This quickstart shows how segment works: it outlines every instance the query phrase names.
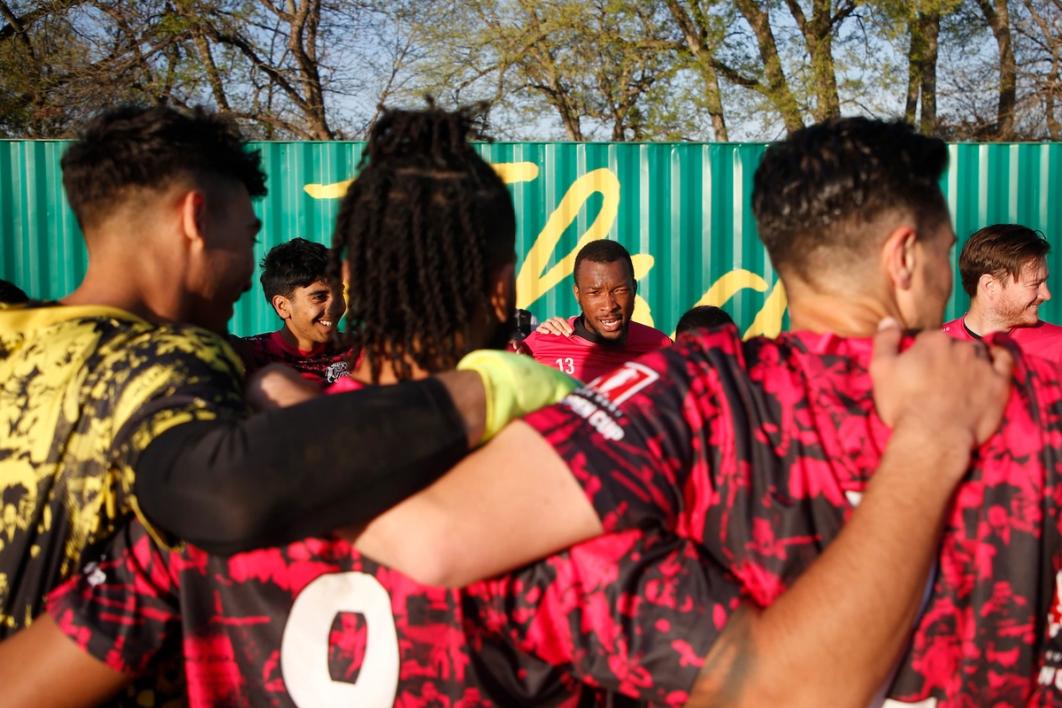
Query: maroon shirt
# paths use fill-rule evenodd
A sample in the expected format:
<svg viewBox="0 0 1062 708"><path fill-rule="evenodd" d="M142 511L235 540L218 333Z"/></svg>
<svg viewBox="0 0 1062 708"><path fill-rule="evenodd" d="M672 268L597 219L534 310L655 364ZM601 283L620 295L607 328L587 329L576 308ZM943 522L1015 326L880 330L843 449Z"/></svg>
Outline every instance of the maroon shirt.
<svg viewBox="0 0 1062 708"><path fill-rule="evenodd" d="M557 368L581 381L590 382L602 375L643 354L670 345L672 340L659 330L630 321L625 341L621 343L595 343L574 333L568 337L534 332L523 340L517 350L530 355L538 362ZM569 323L574 327L577 317L569 318Z"/></svg>
<svg viewBox="0 0 1062 708"><path fill-rule="evenodd" d="M292 367L304 378L324 386L331 384L349 373L352 350L348 348L338 351L328 344L320 344L307 351L301 350L287 342L279 332L266 333L235 339L235 345L249 373L271 363L280 363Z"/></svg>

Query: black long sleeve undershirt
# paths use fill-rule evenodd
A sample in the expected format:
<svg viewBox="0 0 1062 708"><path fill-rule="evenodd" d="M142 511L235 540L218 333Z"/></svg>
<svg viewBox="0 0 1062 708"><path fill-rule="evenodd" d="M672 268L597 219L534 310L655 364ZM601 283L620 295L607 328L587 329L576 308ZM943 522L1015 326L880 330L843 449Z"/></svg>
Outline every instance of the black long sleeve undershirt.
<svg viewBox="0 0 1062 708"><path fill-rule="evenodd" d="M193 422L177 426L154 439L136 461L135 491L141 511L156 528L216 554L230 554L255 548L282 545L298 539L363 524L438 478L468 451L464 425L444 386L431 378L418 381L317 398L300 405L261 413L246 419L223 422Z"/></svg>

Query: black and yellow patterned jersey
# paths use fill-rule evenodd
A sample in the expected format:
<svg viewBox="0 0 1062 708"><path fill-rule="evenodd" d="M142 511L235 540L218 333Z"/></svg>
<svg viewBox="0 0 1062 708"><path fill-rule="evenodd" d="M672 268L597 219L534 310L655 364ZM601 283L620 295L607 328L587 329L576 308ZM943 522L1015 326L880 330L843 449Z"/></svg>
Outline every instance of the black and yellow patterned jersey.
<svg viewBox="0 0 1062 708"><path fill-rule="evenodd" d="M152 324L115 308L31 304L26 306L0 306L0 638L29 623L42 608L44 594L79 567L82 553L92 544L106 539L131 512L139 514L133 490L133 466L139 454L161 433L189 421L228 419L243 415L242 364L221 337L192 326Z"/></svg>

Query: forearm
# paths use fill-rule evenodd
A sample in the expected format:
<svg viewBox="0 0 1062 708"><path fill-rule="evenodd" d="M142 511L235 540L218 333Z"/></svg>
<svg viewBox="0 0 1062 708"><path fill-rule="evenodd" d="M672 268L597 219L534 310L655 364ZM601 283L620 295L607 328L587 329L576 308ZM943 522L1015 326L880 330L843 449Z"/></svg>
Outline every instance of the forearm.
<svg viewBox="0 0 1062 708"><path fill-rule="evenodd" d="M429 484L453 465L467 452L469 436L479 435L472 414L470 426L454 407L448 394L453 386L429 380L315 399L299 406L263 413L246 420L223 423L190 423L173 429L153 441L137 462L136 496L146 518L160 529L216 553L231 553L258 547L277 545L347 526L362 524ZM459 399L466 412L475 407L474 392Z"/></svg>
<svg viewBox="0 0 1062 708"><path fill-rule="evenodd" d="M43 614L29 627L0 643L0 683L3 687L3 705L8 706L92 706L104 702L132 680L132 676L115 671L80 648L63 633L49 615Z"/></svg>
<svg viewBox="0 0 1062 708"><path fill-rule="evenodd" d="M779 600L764 610L746 608L735 615L709 653L691 701L697 705L761 705L781 701L789 705L865 705L883 684L909 636L936 553L945 510L957 480L966 470L973 441L969 433L944 431L914 422L896 429L884 457L861 502L838 537Z"/></svg>

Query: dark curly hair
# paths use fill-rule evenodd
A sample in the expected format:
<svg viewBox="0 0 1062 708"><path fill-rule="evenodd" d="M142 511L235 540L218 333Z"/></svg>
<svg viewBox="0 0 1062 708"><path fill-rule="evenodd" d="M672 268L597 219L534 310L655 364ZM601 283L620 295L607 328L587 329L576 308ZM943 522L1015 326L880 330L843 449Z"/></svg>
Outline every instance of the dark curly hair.
<svg viewBox="0 0 1062 708"><path fill-rule="evenodd" d="M330 271L329 251L324 245L297 237L271 249L260 263L262 270L260 280L266 301L272 304L272 298L276 295L291 297L296 288L305 287L329 277Z"/></svg>
<svg viewBox="0 0 1062 708"><path fill-rule="evenodd" d="M265 175L261 168L259 152L246 150L246 143L234 121L201 108L182 110L166 106L149 107L125 105L104 112L89 123L77 141L72 144L62 157L63 182L68 201L83 230L92 227L116 206L129 188L162 189L179 177L200 180L219 177L240 182L253 198L266 194Z"/></svg>
<svg viewBox="0 0 1062 708"><path fill-rule="evenodd" d="M811 276L816 255L832 265L863 258L872 244L868 244L864 226L893 208L912 212L919 229L933 229L950 219L938 182L948 162L946 144L938 139L917 134L909 124L856 117L832 119L797 131L768 148L754 176L752 204L760 236L778 270L792 270L805 279Z"/></svg>
<svg viewBox="0 0 1062 708"><path fill-rule="evenodd" d="M360 171L341 203L334 234L332 275L337 276L342 257L349 263L348 304L349 339L369 362L373 381L377 383L384 361L391 363L398 378L410 377L410 360L427 372L452 368L469 347L471 333L491 318L487 301L494 274L514 258L515 214L509 193L496 171L475 152L468 140L477 123L477 107L448 112L432 106L423 111L385 110L371 129Z"/></svg>

